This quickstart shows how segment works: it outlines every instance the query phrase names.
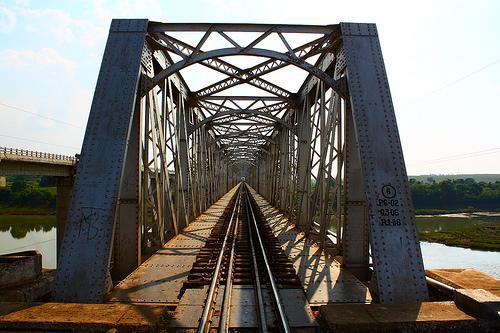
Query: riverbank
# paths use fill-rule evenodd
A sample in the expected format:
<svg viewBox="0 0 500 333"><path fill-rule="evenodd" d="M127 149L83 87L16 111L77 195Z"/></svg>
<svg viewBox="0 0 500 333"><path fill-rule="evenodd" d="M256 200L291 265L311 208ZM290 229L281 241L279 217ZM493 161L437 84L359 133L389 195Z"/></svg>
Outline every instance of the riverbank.
<svg viewBox="0 0 500 333"><path fill-rule="evenodd" d="M0 216L3 215L31 215L29 216L38 215L55 215L56 213L55 209L50 207L29 207L25 206L21 207L11 206L4 206L0 205Z"/></svg>
<svg viewBox="0 0 500 333"><path fill-rule="evenodd" d="M436 215L417 215L417 227L419 231L420 240L452 246L479 250L494 251L500 252L500 213L496 212L468 212L466 213L459 213ZM47 231L54 227L56 223L55 212L49 208L13 207L0 207L0 231L10 231L14 238L23 238L27 232L42 230Z"/></svg>
<svg viewBox="0 0 500 333"><path fill-rule="evenodd" d="M452 246L456 246L473 249L491 251L500 251L500 214L476 213L467 213L465 214L452 214L437 216L417 216L417 225L419 232L420 239L423 241L434 242Z"/></svg>

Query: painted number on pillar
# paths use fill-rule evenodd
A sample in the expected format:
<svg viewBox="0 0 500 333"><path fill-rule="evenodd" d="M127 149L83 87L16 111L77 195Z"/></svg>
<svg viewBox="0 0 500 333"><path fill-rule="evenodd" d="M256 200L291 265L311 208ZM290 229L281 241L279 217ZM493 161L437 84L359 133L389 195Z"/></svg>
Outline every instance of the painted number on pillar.
<svg viewBox="0 0 500 333"><path fill-rule="evenodd" d="M381 191L382 196L379 196L377 207L377 212L379 216L379 225L384 226L401 226L401 221L399 207L399 201L396 197L396 189L392 185L388 184L382 186Z"/></svg>

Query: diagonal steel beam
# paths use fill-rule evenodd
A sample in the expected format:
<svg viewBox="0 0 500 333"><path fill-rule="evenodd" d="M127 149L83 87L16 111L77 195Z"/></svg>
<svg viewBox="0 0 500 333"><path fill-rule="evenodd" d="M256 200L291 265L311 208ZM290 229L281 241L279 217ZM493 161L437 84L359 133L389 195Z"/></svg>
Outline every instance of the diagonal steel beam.
<svg viewBox="0 0 500 333"><path fill-rule="evenodd" d="M241 82L237 84L246 83L258 88L259 88L272 94L284 98L289 98L292 94L292 93L262 78L246 79L242 73L246 72L242 69L218 58L214 58L212 59L208 59L199 63L207 67L220 72L229 76L229 81L235 81L232 83ZM176 54L180 53L184 54L184 61L190 61L194 56L204 52L194 47L171 36L160 34L154 34L154 36L166 43L165 48L169 49ZM235 85L235 84L228 84L226 89Z"/></svg>

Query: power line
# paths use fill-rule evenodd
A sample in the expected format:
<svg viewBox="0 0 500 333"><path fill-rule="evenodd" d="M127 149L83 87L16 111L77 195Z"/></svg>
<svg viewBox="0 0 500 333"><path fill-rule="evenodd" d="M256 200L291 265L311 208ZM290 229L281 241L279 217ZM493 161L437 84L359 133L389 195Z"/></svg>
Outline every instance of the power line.
<svg viewBox="0 0 500 333"><path fill-rule="evenodd" d="M455 158L460 157L466 157L466 155L473 155L483 153L500 150L500 147L496 148L492 148L484 150L472 152L458 154L445 157L443 157L426 161L426 162L430 162L439 161L445 159Z"/></svg>
<svg viewBox="0 0 500 333"><path fill-rule="evenodd" d="M490 67L495 65L500 62L500 58L471 72L448 83L430 92L430 94L435 93L442 90L447 88L460 82Z"/></svg>
<svg viewBox="0 0 500 333"><path fill-rule="evenodd" d="M443 157L426 161L425 161L419 164L431 164L444 162L463 159L468 158L480 157L482 156L500 153L500 147L498 148L492 148L484 150L479 151L471 152Z"/></svg>
<svg viewBox="0 0 500 333"><path fill-rule="evenodd" d="M12 251L13 251L26 248L29 247L37 247L37 246L45 243L52 242L56 240L57 239L53 238L48 240L38 242L24 246L22 246L14 248L8 249L2 252L8 253Z"/></svg>
<svg viewBox="0 0 500 333"><path fill-rule="evenodd" d="M5 137L13 139L31 142L44 144L48 145L61 147L66 148L76 149L78 150L79 148L71 146L68 146L51 143L35 140L24 138L12 136L8 135L0 134L1 137Z"/></svg>
<svg viewBox="0 0 500 333"><path fill-rule="evenodd" d="M466 79L495 65L499 63L500 63L500 58L479 68L473 71L447 83L442 86L435 89L422 94L417 98L411 101L409 101L409 104L413 104L422 100L423 96L427 95L431 95L450 87Z"/></svg>
<svg viewBox="0 0 500 333"><path fill-rule="evenodd" d="M0 105L15 110L30 114L44 119L53 121L58 123L77 128L82 129L83 129L83 127L64 121L60 120L31 111L15 106L6 104L0 102Z"/></svg>

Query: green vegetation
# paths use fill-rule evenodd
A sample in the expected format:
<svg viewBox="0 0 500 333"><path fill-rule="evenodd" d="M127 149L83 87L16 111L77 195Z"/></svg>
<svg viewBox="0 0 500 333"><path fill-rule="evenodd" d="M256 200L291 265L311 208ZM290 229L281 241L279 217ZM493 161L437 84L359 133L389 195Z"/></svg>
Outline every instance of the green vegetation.
<svg viewBox="0 0 500 333"><path fill-rule="evenodd" d="M7 177L7 188L0 188L0 214L20 214L24 215L35 214L49 214L55 212L56 200L56 188L50 185L46 177L18 176Z"/></svg>
<svg viewBox="0 0 500 333"><path fill-rule="evenodd" d="M500 174L467 174L445 175L438 175L430 174L428 175L409 176L409 179L414 179L415 181L422 182L426 183L439 182L446 180L455 180L471 178L477 182L487 182L485 183L492 182L500 181Z"/></svg>
<svg viewBox="0 0 500 333"><path fill-rule="evenodd" d="M465 218L455 217L417 217L417 225L419 232L420 239L424 241L435 242L453 246L457 246L475 249L495 251L500 251L500 216L477 216L473 216Z"/></svg>
<svg viewBox="0 0 500 333"><path fill-rule="evenodd" d="M459 212L481 210L500 210L500 180L494 182L477 182L471 178L451 180L444 180L439 182L429 179L430 182L423 182L410 178L410 187L415 207L418 213L444 213L460 211Z"/></svg>

